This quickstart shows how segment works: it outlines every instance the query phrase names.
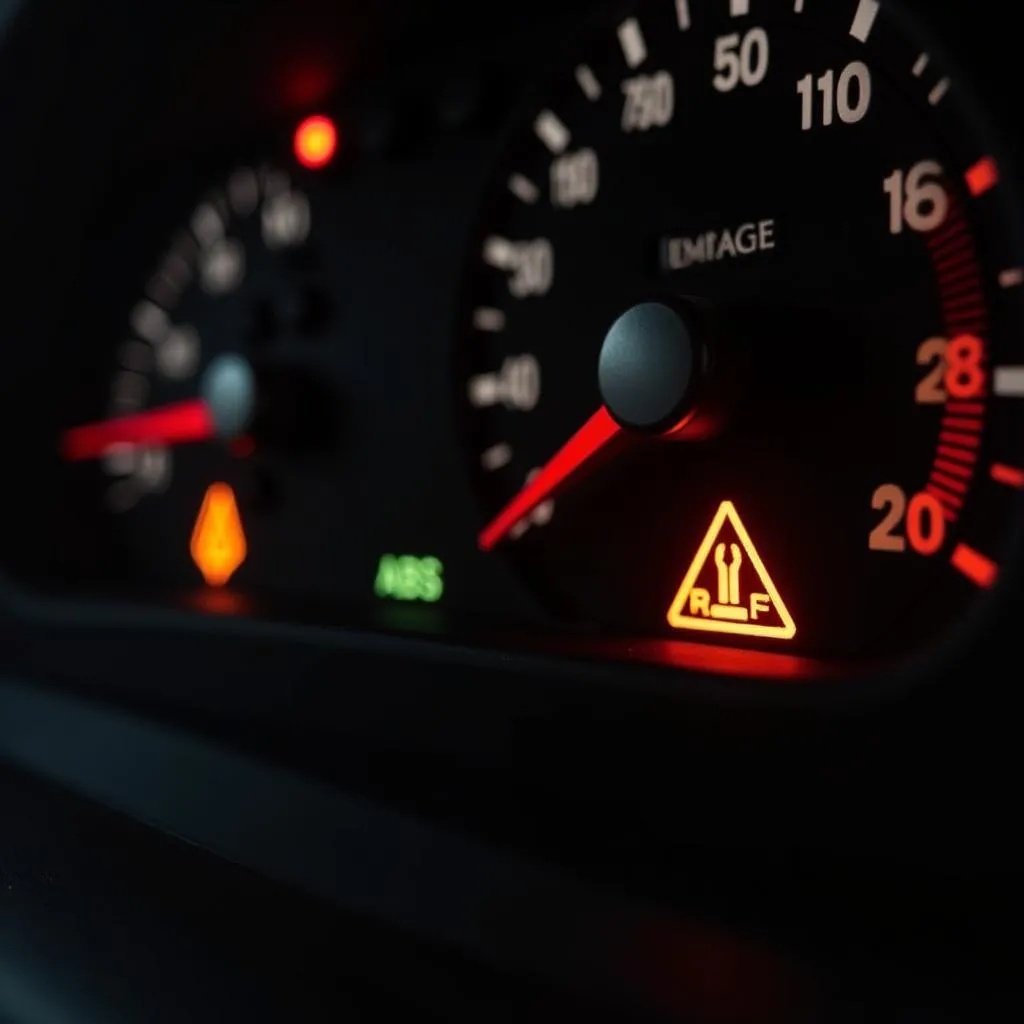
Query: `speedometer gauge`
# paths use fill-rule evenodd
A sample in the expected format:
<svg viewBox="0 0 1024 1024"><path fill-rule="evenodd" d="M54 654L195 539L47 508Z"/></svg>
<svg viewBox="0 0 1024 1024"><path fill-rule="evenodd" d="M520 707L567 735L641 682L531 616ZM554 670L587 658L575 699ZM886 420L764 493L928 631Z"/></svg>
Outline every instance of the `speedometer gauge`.
<svg viewBox="0 0 1024 1024"><path fill-rule="evenodd" d="M465 306L459 390L483 513L479 546L511 561L561 621L624 636L672 637L831 657L870 657L914 651L949 628L999 579L1024 486L1022 300L1024 277L1009 168L987 133L962 81L894 6L867 1L651 0L592 27L531 102L503 153L484 202Z"/></svg>

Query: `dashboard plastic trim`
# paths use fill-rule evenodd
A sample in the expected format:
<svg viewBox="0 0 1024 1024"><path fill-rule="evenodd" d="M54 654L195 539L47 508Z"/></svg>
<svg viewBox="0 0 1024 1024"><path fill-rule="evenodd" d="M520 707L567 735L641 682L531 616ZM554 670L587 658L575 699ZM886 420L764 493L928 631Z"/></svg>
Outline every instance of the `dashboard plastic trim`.
<svg viewBox="0 0 1024 1024"><path fill-rule="evenodd" d="M806 990L802 974L786 961L735 941L722 934L581 883L553 869L531 863L341 793L321 783L219 747L194 736L116 710L10 681L0 683L0 757L85 797L339 907L383 919L406 932L450 945L476 957L606 999L644 1005L654 1012L686 1010L685 978L702 970L709 949L723 951L756 977L772 977L770 987L777 998L780 978L792 983L795 994Z"/></svg>

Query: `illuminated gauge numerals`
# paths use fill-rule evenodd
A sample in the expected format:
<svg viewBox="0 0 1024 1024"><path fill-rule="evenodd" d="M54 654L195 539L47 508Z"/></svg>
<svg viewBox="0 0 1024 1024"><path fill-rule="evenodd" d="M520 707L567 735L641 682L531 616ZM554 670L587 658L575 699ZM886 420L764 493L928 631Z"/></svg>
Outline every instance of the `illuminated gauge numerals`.
<svg viewBox="0 0 1024 1024"><path fill-rule="evenodd" d="M459 383L483 514L480 546L512 562L551 615L605 634L729 638L729 643L839 657L915 648L960 619L977 587L992 586L1013 493L1024 488L1018 404L1024 393L1021 309L1013 295L1024 286L1024 268L1009 233L1008 183L958 96L958 83L904 24L873 0L836 4L658 4L651 0L592 30L519 127L484 207ZM662 392L657 375L638 369L648 345L640 334L627 346L637 374L612 393L599 375L612 326L647 303L662 303L687 319L699 378L673 425L629 413ZM630 438L631 451L607 458L607 437L581 461L576 448L604 409ZM527 476L537 466L559 513L543 530L529 530L540 492ZM662 380L680 380L680 366L665 364ZM990 299L997 288L1012 295L996 306Z"/></svg>

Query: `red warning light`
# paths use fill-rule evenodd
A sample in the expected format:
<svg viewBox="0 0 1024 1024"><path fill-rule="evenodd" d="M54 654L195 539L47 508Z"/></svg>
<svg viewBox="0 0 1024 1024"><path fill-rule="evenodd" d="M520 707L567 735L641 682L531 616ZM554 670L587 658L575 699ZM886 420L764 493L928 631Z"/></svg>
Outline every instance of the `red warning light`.
<svg viewBox="0 0 1024 1024"><path fill-rule="evenodd" d="M685 576L668 614L668 624L674 628L767 638L792 639L796 633L796 625L755 548L731 501L723 500Z"/></svg>
<svg viewBox="0 0 1024 1024"><path fill-rule="evenodd" d="M294 153L299 163L310 169L320 169L327 165L333 158L337 150L338 140L337 132L334 122L326 116L314 115L307 118L300 123L294 134Z"/></svg>
<svg viewBox="0 0 1024 1024"><path fill-rule="evenodd" d="M981 195L998 185L1000 178L998 165L992 157L984 157L966 171L965 178L968 188L972 195L976 197Z"/></svg>

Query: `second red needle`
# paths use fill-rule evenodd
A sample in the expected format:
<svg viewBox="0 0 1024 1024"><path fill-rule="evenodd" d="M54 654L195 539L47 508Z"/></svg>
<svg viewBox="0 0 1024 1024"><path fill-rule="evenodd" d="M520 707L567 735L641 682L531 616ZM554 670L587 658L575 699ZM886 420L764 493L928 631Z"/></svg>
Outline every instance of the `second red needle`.
<svg viewBox="0 0 1024 1024"><path fill-rule="evenodd" d="M216 434L214 421L205 401L201 399L191 399L138 413L104 420L68 429L61 437L60 449L62 458L68 461L79 461L100 458L109 449L119 444L140 445L167 445L211 440Z"/></svg>
<svg viewBox="0 0 1024 1024"><path fill-rule="evenodd" d="M255 405L255 380L252 369L245 359L235 354L225 354L214 359L203 374L199 388L201 397L183 400L140 412L111 418L72 428L64 432L60 441L61 457L67 461L80 461L101 458L107 450L117 445L155 446L202 442L218 437L229 439L242 433L251 421Z"/></svg>

